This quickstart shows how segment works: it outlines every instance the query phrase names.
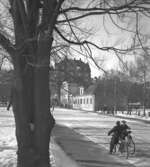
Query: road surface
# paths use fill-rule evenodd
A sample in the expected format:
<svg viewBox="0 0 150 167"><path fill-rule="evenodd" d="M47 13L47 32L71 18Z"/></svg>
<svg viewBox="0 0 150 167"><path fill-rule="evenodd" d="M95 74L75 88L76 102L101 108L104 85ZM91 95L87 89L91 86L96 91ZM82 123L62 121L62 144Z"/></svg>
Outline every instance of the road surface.
<svg viewBox="0 0 150 167"><path fill-rule="evenodd" d="M112 117L113 116L100 115L96 113L89 112L77 110L65 109L56 108L53 113L57 123L68 127L83 135L91 141L103 147L107 150L109 150L109 145L110 137L107 136L107 133L110 128L114 126L114 125L117 120L121 120L120 118ZM147 124L139 121L133 120L128 120L127 118L127 123L131 128L133 133L132 134L134 140L136 144L136 151L135 155L134 155L127 160L124 156L114 155L111 156L117 156L121 159L128 162L136 167L149 167L150 161L150 132L149 134L150 128L150 124Z"/></svg>

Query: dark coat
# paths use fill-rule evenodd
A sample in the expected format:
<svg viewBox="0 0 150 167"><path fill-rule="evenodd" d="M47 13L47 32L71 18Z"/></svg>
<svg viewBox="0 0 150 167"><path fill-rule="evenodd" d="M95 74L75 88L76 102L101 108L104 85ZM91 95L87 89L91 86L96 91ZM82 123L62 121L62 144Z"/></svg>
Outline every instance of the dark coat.
<svg viewBox="0 0 150 167"><path fill-rule="evenodd" d="M113 134L119 137L121 134L121 126L114 126L108 133L108 135L112 135L110 134L115 133Z"/></svg>

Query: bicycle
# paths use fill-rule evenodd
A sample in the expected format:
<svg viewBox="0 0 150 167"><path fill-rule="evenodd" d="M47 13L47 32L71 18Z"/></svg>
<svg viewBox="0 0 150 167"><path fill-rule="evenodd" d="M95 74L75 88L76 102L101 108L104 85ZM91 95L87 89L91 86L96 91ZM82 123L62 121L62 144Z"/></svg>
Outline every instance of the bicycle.
<svg viewBox="0 0 150 167"><path fill-rule="evenodd" d="M127 137L126 135L125 139L119 139L119 141L114 147L113 151L114 153L118 151L119 152L122 154L122 153L126 153L125 154L127 160L131 154L132 156L135 152L135 143L131 135L131 131L128 131L127 133Z"/></svg>

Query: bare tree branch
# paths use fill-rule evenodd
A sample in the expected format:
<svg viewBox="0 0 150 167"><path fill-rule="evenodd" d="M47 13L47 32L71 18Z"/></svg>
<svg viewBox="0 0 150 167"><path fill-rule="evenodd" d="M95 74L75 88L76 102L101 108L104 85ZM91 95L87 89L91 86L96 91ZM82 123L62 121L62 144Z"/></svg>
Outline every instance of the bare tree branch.
<svg viewBox="0 0 150 167"><path fill-rule="evenodd" d="M72 11L86 11L84 12L96 11L108 13L111 11L118 11L123 9L123 11L126 7L127 8L133 4L135 4L133 3L137 1L138 0L133 0L130 2L120 6L116 6L108 8L92 7L94 8L84 8L74 7L70 8L72 7L65 9L61 10L60 13L62 13Z"/></svg>
<svg viewBox="0 0 150 167"><path fill-rule="evenodd" d="M113 47L100 47L97 45L89 41L83 40L85 41L78 42L69 40L65 37L64 37L60 31L59 32L58 28L55 27L55 31L60 35L60 38L61 36L63 40L69 43L76 45L80 45L89 44L95 47L100 50L104 51L108 51L111 50L120 52L120 53L132 51L133 49L134 48L121 49Z"/></svg>
<svg viewBox="0 0 150 167"><path fill-rule="evenodd" d="M25 11L25 7L23 1L21 0L17 0L17 3L19 7L19 10L23 25L24 29L24 31L26 34L27 37L28 35L28 23L27 16Z"/></svg>

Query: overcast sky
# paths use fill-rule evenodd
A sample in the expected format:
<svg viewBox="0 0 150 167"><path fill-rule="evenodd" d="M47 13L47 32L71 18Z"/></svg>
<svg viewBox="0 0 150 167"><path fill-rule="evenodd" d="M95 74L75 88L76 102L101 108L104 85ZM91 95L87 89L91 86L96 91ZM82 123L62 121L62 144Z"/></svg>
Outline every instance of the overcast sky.
<svg viewBox="0 0 150 167"><path fill-rule="evenodd" d="M104 29L103 17L101 16L92 16L85 19L84 18L84 22L82 22L82 26L86 26L85 27L90 29L92 28L93 35L90 36L87 40L91 41L96 44L100 47L107 47L112 46L120 48L126 48L131 42L131 36L129 32L123 32L114 25L108 17L105 18L105 27ZM118 60L114 52L108 52L99 50L94 47L91 47L93 56L98 64L103 68L106 70L113 69L111 68L116 69L118 68L116 64L117 64ZM103 72L96 67L89 59L88 61L90 64L92 75L92 77L101 75ZM86 61L86 59L82 57L82 60ZM99 60L104 60L104 62L103 63Z"/></svg>
<svg viewBox="0 0 150 167"><path fill-rule="evenodd" d="M104 17L100 16L91 16L84 20L83 24L90 29L92 27L94 34L87 39L95 43L99 46L102 47L109 46L113 46L118 48L122 48L122 49L130 47L134 33L129 32L119 29L114 25L109 17L110 16L105 16L105 25L104 22ZM117 65L118 63L118 59L115 54L114 52L104 52L92 47L92 51L93 55L97 61L98 63L98 60L103 59L106 61L103 64L99 61L99 63L105 70L114 69L119 69ZM150 36L150 32L149 25L150 19L146 19L145 17L140 17L139 20L139 28L141 33L145 34L148 40L146 44L147 45L143 44L143 46L144 46L148 45ZM117 20L117 18L114 18L115 22L120 26L126 28L127 24L129 29L130 30L135 31L135 17L132 17L132 18L124 20L124 22L120 23ZM99 70L93 63L89 66L91 66L92 77L101 75L103 71ZM126 60L134 60L134 55L130 54L126 56Z"/></svg>

